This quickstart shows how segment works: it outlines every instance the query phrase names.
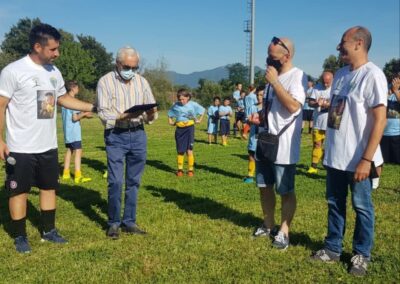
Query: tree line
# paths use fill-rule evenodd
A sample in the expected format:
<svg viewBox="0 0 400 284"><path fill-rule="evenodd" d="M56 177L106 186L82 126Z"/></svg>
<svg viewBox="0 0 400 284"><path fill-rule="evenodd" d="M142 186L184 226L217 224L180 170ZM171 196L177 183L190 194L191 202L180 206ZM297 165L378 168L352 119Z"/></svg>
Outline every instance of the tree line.
<svg viewBox="0 0 400 284"><path fill-rule="evenodd" d="M54 62L60 70L65 80L77 80L81 86L80 98L87 101L95 101L95 88L100 77L115 68L113 53L107 51L103 44L97 41L93 36L80 34L75 36L71 33L62 29L58 29L62 36L60 48L61 56ZM228 77L217 82L200 78L197 89L181 85L174 85L167 73L168 64L165 58L160 58L154 66L142 67L143 76L148 80L161 109L167 109L175 100L176 91L181 88L187 88L193 93L196 100L203 105L208 106L216 94L221 97L230 96L237 82L242 82L245 91L247 89L249 80L249 69L241 63L227 64ZM0 70L4 68L7 64L24 56L30 52L29 35L31 28L41 22L39 18L23 18L11 27L10 31L5 34L4 39L0 46ZM400 72L400 58L394 58L385 64L384 71L389 83L394 75ZM323 63L323 70L330 70L334 72L344 65L335 55L329 55ZM255 86L264 84L264 70L258 70L255 75ZM318 78L309 77L310 80L318 81Z"/></svg>

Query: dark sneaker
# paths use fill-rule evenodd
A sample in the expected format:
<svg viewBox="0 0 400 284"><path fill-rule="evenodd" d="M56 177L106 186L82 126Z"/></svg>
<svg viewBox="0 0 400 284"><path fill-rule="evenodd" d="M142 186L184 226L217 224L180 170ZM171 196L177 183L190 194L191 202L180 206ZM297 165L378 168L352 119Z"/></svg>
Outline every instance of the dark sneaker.
<svg viewBox="0 0 400 284"><path fill-rule="evenodd" d="M46 233L44 232L43 231L41 242L49 241L50 242L62 244L62 243L66 243L69 242L60 235L58 233L57 229L55 229L55 228L50 231Z"/></svg>
<svg viewBox="0 0 400 284"><path fill-rule="evenodd" d="M26 236L19 236L14 239L14 242L17 252L22 253L30 253L31 251L30 244L29 246L28 240Z"/></svg>
<svg viewBox="0 0 400 284"><path fill-rule="evenodd" d="M145 231L141 229L135 224L136 225L130 226L124 226L120 229L125 233L134 234L144 235L148 233L146 232Z"/></svg>
<svg viewBox="0 0 400 284"><path fill-rule="evenodd" d="M355 276L362 276L366 275L367 271L368 262L369 262L368 258L364 257L363 255L357 254L358 255L354 255L351 259L351 266L349 272L351 274Z"/></svg>
<svg viewBox="0 0 400 284"><path fill-rule="evenodd" d="M269 237L273 238L278 234L279 228L280 227L275 226L271 229L266 228L264 224L261 225L261 226L255 229L253 233L253 237Z"/></svg>
<svg viewBox="0 0 400 284"><path fill-rule="evenodd" d="M114 240L117 240L119 237L119 227L117 225L113 225L109 227L107 231L107 236Z"/></svg>
<svg viewBox="0 0 400 284"><path fill-rule="evenodd" d="M285 232L279 231L277 235L274 238L274 242L273 240L272 246L276 248L281 250L285 250L288 248L289 244L289 238L283 233Z"/></svg>
<svg viewBox="0 0 400 284"><path fill-rule="evenodd" d="M340 254L333 252L327 249L322 249L317 251L311 256L312 261L313 260L320 261L329 263L336 262L340 260Z"/></svg>

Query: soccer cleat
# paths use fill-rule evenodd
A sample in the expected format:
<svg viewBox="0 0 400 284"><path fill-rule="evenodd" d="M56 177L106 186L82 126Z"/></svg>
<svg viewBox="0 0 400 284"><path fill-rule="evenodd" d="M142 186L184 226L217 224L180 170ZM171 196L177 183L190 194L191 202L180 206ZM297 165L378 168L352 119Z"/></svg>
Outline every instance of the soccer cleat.
<svg viewBox="0 0 400 284"><path fill-rule="evenodd" d="M43 242L47 241L60 244L69 242L60 235L58 233L57 229L55 229L55 228L50 231L46 233L47 232L43 232L41 240L41 242Z"/></svg>
<svg viewBox="0 0 400 284"><path fill-rule="evenodd" d="M307 173L310 174L317 174L318 173L318 169L315 168L311 166L308 170Z"/></svg>
<svg viewBox="0 0 400 284"><path fill-rule="evenodd" d="M340 260L340 254L333 252L327 249L321 249L317 251L311 256L312 261L313 260L320 261L329 263L336 262Z"/></svg>
<svg viewBox="0 0 400 284"><path fill-rule="evenodd" d="M367 271L368 262L369 262L368 258L364 257L363 255L357 254L358 255L354 255L351 259L351 266L349 272L351 274L355 276L362 276L366 275Z"/></svg>
<svg viewBox="0 0 400 284"><path fill-rule="evenodd" d="M19 236L14 239L14 242L17 252L21 253L25 253L26 254L31 252L31 249L26 236Z"/></svg>
<svg viewBox="0 0 400 284"><path fill-rule="evenodd" d="M193 177L194 176L194 172L189 170L187 173L187 174L189 177Z"/></svg>
<svg viewBox="0 0 400 284"><path fill-rule="evenodd" d="M77 178L74 178L74 181L76 184L81 183L89 182L93 179L86 177L81 177Z"/></svg>
<svg viewBox="0 0 400 284"><path fill-rule="evenodd" d="M182 177L184 175L183 170L179 170L176 172L176 176L178 177Z"/></svg>
<svg viewBox="0 0 400 284"><path fill-rule="evenodd" d="M288 248L289 244L289 238L283 233L285 232L279 231L277 235L274 238L274 242L273 240L272 246L276 248L281 250L285 250Z"/></svg>
<svg viewBox="0 0 400 284"><path fill-rule="evenodd" d="M254 182L254 178L252 177L245 177L243 180L243 182L249 184Z"/></svg>

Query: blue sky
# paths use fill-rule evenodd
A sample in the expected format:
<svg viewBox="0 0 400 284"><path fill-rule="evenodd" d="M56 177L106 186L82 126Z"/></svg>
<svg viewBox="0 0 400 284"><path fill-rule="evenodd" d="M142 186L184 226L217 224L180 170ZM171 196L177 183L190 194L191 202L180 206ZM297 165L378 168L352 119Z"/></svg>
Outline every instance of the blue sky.
<svg viewBox="0 0 400 284"><path fill-rule="evenodd" d="M189 73L213 68L236 62L245 63L246 36L243 31L244 21L248 19L247 0L122 0L118 1L84 0L42 0L38 1L24 0L0 0L0 42L3 38L5 33L23 17L39 17L42 21L75 34L91 35L104 45L109 52L115 53L118 48L127 44L136 47L141 54L145 65L153 67L160 58L165 58L169 69L182 73ZM323 60L330 54L337 54L335 48L345 30L353 25L363 25L370 29L373 37L370 59L381 67L393 57L400 58L399 35L399 0L288 0L282 1L256 0L255 55L255 64L261 67L265 66L266 47L273 36L286 36L293 40L296 48L295 65L312 75L317 76L321 73Z"/></svg>

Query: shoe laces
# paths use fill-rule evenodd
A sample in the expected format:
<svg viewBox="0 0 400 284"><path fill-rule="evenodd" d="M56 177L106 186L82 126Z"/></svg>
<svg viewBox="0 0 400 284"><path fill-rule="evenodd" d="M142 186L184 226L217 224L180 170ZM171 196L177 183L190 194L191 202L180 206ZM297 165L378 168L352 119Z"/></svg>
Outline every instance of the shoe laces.
<svg viewBox="0 0 400 284"><path fill-rule="evenodd" d="M279 231L275 238L276 241L281 242L285 242L285 234L281 231Z"/></svg>
<svg viewBox="0 0 400 284"><path fill-rule="evenodd" d="M352 261L353 266L363 266L365 263L365 259L363 255L356 255L351 258L351 263Z"/></svg>

